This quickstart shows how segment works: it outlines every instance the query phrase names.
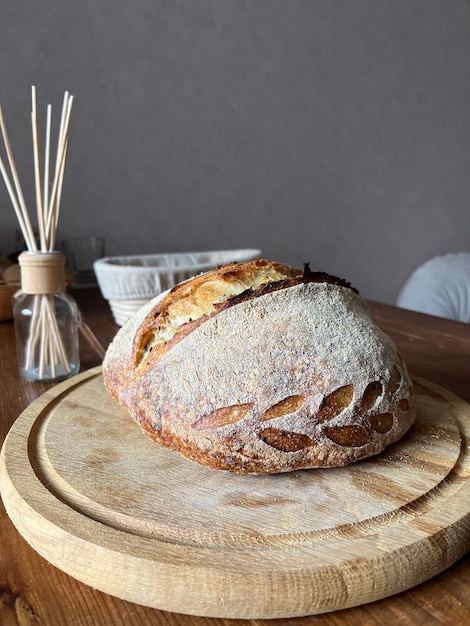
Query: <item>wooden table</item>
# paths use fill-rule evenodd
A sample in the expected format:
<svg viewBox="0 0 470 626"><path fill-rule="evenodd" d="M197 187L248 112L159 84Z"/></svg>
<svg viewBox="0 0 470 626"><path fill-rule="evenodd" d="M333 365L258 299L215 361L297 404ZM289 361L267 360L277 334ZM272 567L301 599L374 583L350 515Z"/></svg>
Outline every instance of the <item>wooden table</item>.
<svg viewBox="0 0 470 626"><path fill-rule="evenodd" d="M366 605L328 614L285 620L232 620L189 616L155 610L120 600L86 586L51 565L30 548L14 527L0 504L0 625L7 626L121 625L153 625L233 626L244 624L257 625L286 623L304 626L314 623L322 625L356 624L367 625L383 625L392 623L433 626L470 623L470 558L468 554L449 569L429 581L398 595ZM470 402L470 326L451 321L402 310L385 304L371 303L373 315L377 322L393 339L412 374L423 377L444 387ZM52 385L26 383L17 372L13 322L1 322L0 327L0 366L2 385L0 396L0 446L14 421L24 408ZM113 322L108 306L97 289L73 291L89 326L105 346L111 341L118 328ZM81 345L82 371L99 364L99 359L87 345Z"/></svg>

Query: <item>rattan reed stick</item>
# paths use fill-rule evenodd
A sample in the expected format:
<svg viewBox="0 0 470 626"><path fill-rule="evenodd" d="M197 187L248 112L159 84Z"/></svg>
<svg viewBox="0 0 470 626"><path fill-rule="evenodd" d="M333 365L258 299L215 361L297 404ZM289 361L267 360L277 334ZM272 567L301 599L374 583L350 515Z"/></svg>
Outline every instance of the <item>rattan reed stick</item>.
<svg viewBox="0 0 470 626"><path fill-rule="evenodd" d="M41 163L39 149L39 142L37 118L37 102L36 87L32 86L32 105L31 120L33 147L34 167L34 172L36 196L37 219L39 229L40 243L41 251L46 252L48 249L45 233L45 220L42 189L41 178Z"/></svg>
<svg viewBox="0 0 470 626"><path fill-rule="evenodd" d="M45 141L44 164L43 191L43 207L46 212L45 217L45 222L47 223L49 208L49 186L50 166L49 168L50 160L50 144L51 126L52 106L47 104L46 122Z"/></svg>

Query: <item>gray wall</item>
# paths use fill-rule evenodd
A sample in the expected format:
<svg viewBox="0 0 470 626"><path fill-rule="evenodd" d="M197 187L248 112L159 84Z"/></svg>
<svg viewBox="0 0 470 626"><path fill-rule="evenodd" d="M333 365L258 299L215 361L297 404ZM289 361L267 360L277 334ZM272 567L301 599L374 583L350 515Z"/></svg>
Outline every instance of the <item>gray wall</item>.
<svg viewBox="0 0 470 626"><path fill-rule="evenodd" d="M30 88L37 85L41 107L51 101L58 117L65 89L76 95L58 237L93 234L106 236L108 255L259 246L267 257L297 265L309 260L312 267L345 276L368 298L393 302L406 276L422 261L435 254L469 248L470 199L470 4L461 0L109 0L3 0L0 19L0 97L29 205L34 210L30 129ZM0 253L12 252L17 223L3 183L0 187Z"/></svg>

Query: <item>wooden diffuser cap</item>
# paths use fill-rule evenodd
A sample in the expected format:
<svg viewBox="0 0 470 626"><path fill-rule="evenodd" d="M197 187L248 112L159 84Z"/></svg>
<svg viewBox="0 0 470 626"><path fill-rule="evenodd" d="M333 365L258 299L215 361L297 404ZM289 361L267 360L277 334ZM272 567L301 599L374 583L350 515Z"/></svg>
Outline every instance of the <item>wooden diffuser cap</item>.
<svg viewBox="0 0 470 626"><path fill-rule="evenodd" d="M18 259L21 270L21 287L24 293L37 295L58 293L65 290L65 259L63 254L57 250L52 252L23 252Z"/></svg>

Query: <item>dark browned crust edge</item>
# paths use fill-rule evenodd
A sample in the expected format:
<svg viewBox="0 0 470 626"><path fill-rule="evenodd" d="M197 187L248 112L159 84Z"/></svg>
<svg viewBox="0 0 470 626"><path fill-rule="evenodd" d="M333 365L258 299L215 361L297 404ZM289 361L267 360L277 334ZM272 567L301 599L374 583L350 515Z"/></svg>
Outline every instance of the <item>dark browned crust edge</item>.
<svg viewBox="0 0 470 626"><path fill-rule="evenodd" d="M216 311L209 316L204 316L208 318L231 306L283 289L291 288L300 284L317 283L327 283L346 288L351 290L357 294L359 293L350 283L343 279L329 274L325 272L313 271L310 270L309 263L305 263L303 273L294 277L266 283L262 284L256 289L248 289L241 293L230 298L223 302L216 305Z"/></svg>

